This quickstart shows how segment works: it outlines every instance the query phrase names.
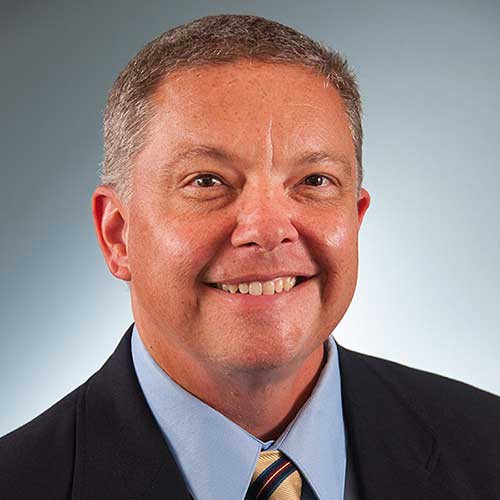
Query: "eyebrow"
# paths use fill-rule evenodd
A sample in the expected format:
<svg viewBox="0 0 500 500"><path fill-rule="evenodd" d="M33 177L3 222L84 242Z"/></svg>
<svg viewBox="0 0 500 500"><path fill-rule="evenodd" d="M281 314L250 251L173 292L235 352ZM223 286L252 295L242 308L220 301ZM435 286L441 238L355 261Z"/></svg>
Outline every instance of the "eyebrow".
<svg viewBox="0 0 500 500"><path fill-rule="evenodd" d="M235 161L237 157L220 148L206 145L196 145L183 150L174 155L174 157L165 164L164 169L168 170L175 165L183 161L203 157L207 157L219 161Z"/></svg>
<svg viewBox="0 0 500 500"><path fill-rule="evenodd" d="M339 152L317 151L311 151L303 154L296 160L296 164L301 166L312 163L317 163L327 161L334 163L339 164L341 168L346 175L350 175L352 171L351 167L351 163L345 154Z"/></svg>
<svg viewBox="0 0 500 500"><path fill-rule="evenodd" d="M196 145L180 151L170 160L163 166L167 171L176 164L183 161L203 157L207 157L217 161L232 162L238 162L238 157L222 148L205 145ZM338 164L346 175L350 175L352 171L350 162L345 154L338 152L331 152L319 150L320 151L309 151L302 154L295 160L294 164L300 166L304 166L311 163L317 163L327 161Z"/></svg>

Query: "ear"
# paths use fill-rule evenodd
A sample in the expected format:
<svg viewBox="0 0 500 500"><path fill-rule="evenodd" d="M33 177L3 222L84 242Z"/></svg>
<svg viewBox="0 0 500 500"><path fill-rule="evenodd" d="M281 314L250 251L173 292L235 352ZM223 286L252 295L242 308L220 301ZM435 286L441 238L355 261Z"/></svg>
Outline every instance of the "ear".
<svg viewBox="0 0 500 500"><path fill-rule="evenodd" d="M127 282L131 280L131 275L128 262L128 213L116 194L112 188L108 186L101 185L96 188L92 197L92 210L94 223L97 237L99 244L107 265L111 273L116 277Z"/></svg>
<svg viewBox="0 0 500 500"><path fill-rule="evenodd" d="M367 210L370 205L371 199L369 192L365 189L361 187L359 197L357 202L358 214L358 228L360 227L363 220L365 214Z"/></svg>

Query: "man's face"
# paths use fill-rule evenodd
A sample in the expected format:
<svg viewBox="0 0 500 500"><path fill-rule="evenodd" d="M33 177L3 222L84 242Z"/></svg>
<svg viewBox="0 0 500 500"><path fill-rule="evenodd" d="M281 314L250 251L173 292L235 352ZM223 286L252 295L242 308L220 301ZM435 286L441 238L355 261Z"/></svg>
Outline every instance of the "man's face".
<svg viewBox="0 0 500 500"><path fill-rule="evenodd" d="M154 95L157 114L149 129L146 146L136 159L134 174L134 192L128 208L128 256L134 317L148 344L200 365L248 371L295 364L316 351L345 314L355 290L358 262L358 231L370 197L364 189L358 201L355 153L344 105L335 89L324 85L324 79L299 66L243 62L179 71L170 76ZM297 283L290 291L258 296L262 283L269 294L279 278L298 277ZM222 290L216 285L240 285L243 293L249 283L249 294Z"/></svg>

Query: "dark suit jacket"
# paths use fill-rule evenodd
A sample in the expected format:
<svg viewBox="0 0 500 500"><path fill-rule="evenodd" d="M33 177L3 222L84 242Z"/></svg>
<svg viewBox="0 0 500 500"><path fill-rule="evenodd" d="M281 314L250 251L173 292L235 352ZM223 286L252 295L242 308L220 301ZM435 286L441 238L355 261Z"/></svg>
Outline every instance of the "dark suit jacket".
<svg viewBox="0 0 500 500"><path fill-rule="evenodd" d="M338 345L345 424L361 500L500 500L500 398L460 382L352 351ZM190 498L178 469L143 396L133 368L130 345L131 326L110 358L90 379L32 421L0 439L0 500L160 500Z"/></svg>

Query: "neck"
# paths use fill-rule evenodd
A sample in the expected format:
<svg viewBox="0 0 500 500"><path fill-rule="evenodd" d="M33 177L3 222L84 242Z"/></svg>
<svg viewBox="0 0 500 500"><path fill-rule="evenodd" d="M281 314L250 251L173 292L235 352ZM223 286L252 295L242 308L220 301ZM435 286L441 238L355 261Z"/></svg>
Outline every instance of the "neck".
<svg viewBox="0 0 500 500"><path fill-rule="evenodd" d="M324 364L324 348L321 346L300 364L258 373L229 373L222 375L217 373L211 378L208 386L205 381L202 387L198 386L194 380L190 392L223 414L253 435L264 441L277 439L303 406L311 394L316 384Z"/></svg>
<svg viewBox="0 0 500 500"><path fill-rule="evenodd" d="M190 393L224 415L251 434L264 441L277 439L293 419L309 397L316 384L325 362L324 347L322 344L306 358L282 367L259 371L223 370L194 362L183 353L172 352L171 345L168 350L149 342L144 342L155 361L169 376Z"/></svg>

